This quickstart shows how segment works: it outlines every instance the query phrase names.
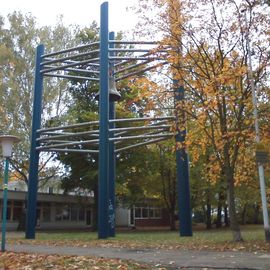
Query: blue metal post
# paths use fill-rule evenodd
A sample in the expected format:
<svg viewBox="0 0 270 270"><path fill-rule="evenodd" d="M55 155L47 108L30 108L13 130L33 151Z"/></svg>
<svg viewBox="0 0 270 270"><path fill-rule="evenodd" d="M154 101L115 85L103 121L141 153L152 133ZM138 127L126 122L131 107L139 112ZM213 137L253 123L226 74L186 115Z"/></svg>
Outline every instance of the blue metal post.
<svg viewBox="0 0 270 270"><path fill-rule="evenodd" d="M116 168L115 153L115 149L114 142L112 141L110 142L109 143L109 210L108 208L109 222L108 235L111 237L115 237L115 180ZM110 100L109 105L109 119L115 119L115 102ZM114 40L115 37L114 32L110 32L109 35L109 40ZM112 77L113 75L113 64L110 64L110 71ZM115 128L115 123L110 123L108 128ZM114 132L110 132L110 138L114 138ZM109 46L110 48L114 48L114 44L110 44Z"/></svg>
<svg viewBox="0 0 270 270"><path fill-rule="evenodd" d="M177 174L178 196L179 220L179 230L180 236L192 236L192 219L190 199L189 174L189 165L188 156L185 148L181 146L176 150ZM176 143L184 143L186 135L186 130L180 130L178 125L179 117L184 117L177 107L179 103L184 99L184 86L178 86L177 82L174 83L175 87L175 100L176 120L176 124L178 131L176 137Z"/></svg>
<svg viewBox="0 0 270 270"><path fill-rule="evenodd" d="M8 183L8 177L9 161L7 156L5 159L4 180L3 189L3 201L2 226L2 234L1 251L3 252L5 251L6 233L6 229L7 211L7 201Z"/></svg>
<svg viewBox="0 0 270 270"><path fill-rule="evenodd" d="M32 123L32 135L31 139L30 160L29 170L28 187L27 213L26 220L26 239L35 239L36 213L37 196L38 178L38 174L39 152L35 150L38 145L37 141L38 135L37 130L40 129L41 123L42 96L43 88L43 76L41 73L41 63L42 59L41 57L44 53L44 45L38 45L36 52L36 63L35 78L34 93Z"/></svg>
<svg viewBox="0 0 270 270"><path fill-rule="evenodd" d="M100 94L99 101L99 162L99 168L98 209L98 239L104 239L108 237L108 180L109 158L109 142L108 138L109 132L109 111L108 74L108 67L109 63L108 56L108 40L109 36L108 27L108 2L104 2L101 6L100 36L100 83L99 90Z"/></svg>

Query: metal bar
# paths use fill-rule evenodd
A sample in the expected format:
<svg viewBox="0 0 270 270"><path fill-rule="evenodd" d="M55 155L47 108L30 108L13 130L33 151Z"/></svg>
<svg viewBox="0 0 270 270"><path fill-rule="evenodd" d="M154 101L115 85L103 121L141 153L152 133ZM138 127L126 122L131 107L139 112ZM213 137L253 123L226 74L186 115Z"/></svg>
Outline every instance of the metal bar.
<svg viewBox="0 0 270 270"><path fill-rule="evenodd" d="M109 49L109 52L116 52L114 53L121 52L151 52L151 50L149 49L144 49L128 48L116 48L114 49Z"/></svg>
<svg viewBox="0 0 270 270"><path fill-rule="evenodd" d="M131 127L117 128L109 129L110 132L119 131L132 131L137 130L154 129L160 129L158 128L166 129L171 127L171 125L157 125L155 126L147 126Z"/></svg>
<svg viewBox="0 0 270 270"><path fill-rule="evenodd" d="M109 60L133 60L131 61L136 60L148 60L152 61L159 60L164 60L164 58L156 57L139 57L141 56L137 57L135 56L131 57L133 56L128 57L114 56L115 57L110 57Z"/></svg>
<svg viewBox="0 0 270 270"><path fill-rule="evenodd" d="M86 122L75 124L70 125L66 126L54 127L42 129L37 130L37 132L41 133L49 131L60 130L72 128L76 128L85 126L98 125L99 123L99 121L93 121L89 122Z"/></svg>
<svg viewBox="0 0 270 270"><path fill-rule="evenodd" d="M42 58L53 56L60 54L69 52L78 50L87 48L95 45L99 45L99 40L98 42L94 42L89 44L83 45L79 45L79 46L67 49L56 52L45 54L42 55Z"/></svg>
<svg viewBox="0 0 270 270"><path fill-rule="evenodd" d="M64 75L58 74L44 73L44 76L51 77L55 77L64 78L73 79L86 80L99 81L99 78L95 78L87 77L80 76L66 75L62 74Z"/></svg>
<svg viewBox="0 0 270 270"><path fill-rule="evenodd" d="M35 239L36 213L37 198L38 178L39 154L36 148L38 145L37 139L39 136L37 130L40 129L41 123L42 94L43 90L43 76L41 72L41 57L44 53L44 45L39 45L36 50L35 76L34 91L33 109L32 120L32 129L31 142L30 155L28 191L27 207L26 224L26 231L25 235L27 239Z"/></svg>
<svg viewBox="0 0 270 270"><path fill-rule="evenodd" d="M64 61L63 62L63 63L68 64L76 64L74 63L80 64L80 61L68 60ZM99 67L99 64L91 63L91 66L98 67ZM48 60L52 60L55 58L48 58Z"/></svg>
<svg viewBox="0 0 270 270"><path fill-rule="evenodd" d="M43 66L50 64L61 62L68 60L75 59L75 58L87 56L95 53L99 53L99 50L96 50L92 51L83 53L75 54L76 55L71 55L64 57L56 59L45 61L40 64Z"/></svg>
<svg viewBox="0 0 270 270"><path fill-rule="evenodd" d="M108 39L109 35L108 26L108 2L104 2L101 6L100 35L100 81L99 94L100 92L99 101L99 120L100 122L99 127L100 131L99 146L99 177L98 200L98 239L106 239L108 236L108 170L109 164L108 160L109 148L108 132L109 114L109 100L108 85L109 81L108 72L109 63L108 54Z"/></svg>
<svg viewBox="0 0 270 270"><path fill-rule="evenodd" d="M52 148L48 149L42 150L42 152L67 152L67 153L69 152L74 153L72 152L77 153L99 153L99 151L97 150L92 150L76 149L63 149L55 148Z"/></svg>
<svg viewBox="0 0 270 270"><path fill-rule="evenodd" d="M132 69L136 68L142 65L145 65L151 62L152 61L146 61L144 62L136 63L136 64L129 66L128 67L116 70L117 71L113 73L115 74L122 73L122 72ZM119 64L117 65L122 65L122 62Z"/></svg>
<svg viewBox="0 0 270 270"><path fill-rule="evenodd" d="M153 140L150 140L143 142L135 144L132 144L132 145L121 148L115 150L116 153L118 153L125 150L141 146L150 144L158 142L169 139L166 137L162 138L156 139Z"/></svg>
<svg viewBox="0 0 270 270"><path fill-rule="evenodd" d="M99 74L99 71L95 70L84 69L74 68L66 68L65 71L78 72L92 74ZM48 65L44 66L44 68L59 68L56 66L46 66Z"/></svg>
<svg viewBox="0 0 270 270"><path fill-rule="evenodd" d="M167 116L163 117L151 117L133 118L127 118L110 120L109 119L109 123L128 122L146 121L150 121L169 120L174 120L175 118L175 116ZM94 125L99 125L99 121L90 121L92 122L87 122L81 123L65 126L60 127L56 127L41 129L37 130L37 132L41 133L49 131L59 130L71 128L81 127L89 125L89 126Z"/></svg>
<svg viewBox="0 0 270 270"><path fill-rule="evenodd" d="M130 136L120 137L110 138L109 141L116 141L129 140L140 139L149 138L166 137L171 137L175 134L173 133L168 133L166 134L160 134L146 135L148 134L140 135Z"/></svg>
<svg viewBox="0 0 270 270"><path fill-rule="evenodd" d="M99 58L92 58L94 59L89 59L73 63L64 65L58 67L52 68L44 69L40 72L45 73L53 71L62 70L63 70L68 67L78 66L80 65L87 64L97 61L99 61Z"/></svg>
<svg viewBox="0 0 270 270"><path fill-rule="evenodd" d="M145 72L160 66L160 64L159 64L152 66L136 71L129 73L117 78L116 81L119 81L128 77L137 75Z"/></svg>
<svg viewBox="0 0 270 270"><path fill-rule="evenodd" d="M61 135L54 135L56 136L52 135L51 137L43 137L38 139L38 141L43 141L50 140L51 138L55 139L56 137L56 139L69 137L76 137L81 135L85 135L98 136L99 131L97 130L92 130L94 131L89 131L74 133L65 134ZM59 134L58 132L57 134Z"/></svg>
<svg viewBox="0 0 270 270"><path fill-rule="evenodd" d="M110 124L112 122L128 122L145 121L151 121L166 120L164 119L169 120L175 120L175 116L166 116L162 117L149 117L133 118L126 118L120 119L110 120Z"/></svg>
<svg viewBox="0 0 270 270"><path fill-rule="evenodd" d="M131 41L115 40L109 40L109 43L120 44L135 44L150 45L155 45L160 43L156 41Z"/></svg>
<svg viewBox="0 0 270 270"><path fill-rule="evenodd" d="M75 141L68 143L52 144L53 145L40 146L35 149L39 151L42 150L47 149L53 146L54 147L62 147L78 145L86 144L91 143L96 143L100 140L96 139L92 139L94 140L79 141Z"/></svg>

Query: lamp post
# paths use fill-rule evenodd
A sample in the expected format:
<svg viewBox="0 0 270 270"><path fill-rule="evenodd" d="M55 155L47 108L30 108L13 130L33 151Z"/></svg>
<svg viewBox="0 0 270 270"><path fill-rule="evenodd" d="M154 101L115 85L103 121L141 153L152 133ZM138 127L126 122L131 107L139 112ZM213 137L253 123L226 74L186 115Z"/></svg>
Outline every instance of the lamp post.
<svg viewBox="0 0 270 270"><path fill-rule="evenodd" d="M5 159L4 177L3 190L3 198L2 219L2 232L1 251L4 252L5 250L5 243L6 229L7 209L7 200L8 180L8 175L9 161L9 157L11 157L12 153L12 149L13 143L17 143L20 139L18 137L9 135L3 135L1 136L0 137L0 142L2 146L2 154Z"/></svg>
<svg viewBox="0 0 270 270"><path fill-rule="evenodd" d="M255 141L257 144L260 143L259 124L258 118L257 103L256 89L253 76L252 65L250 42L248 24L246 9L244 9L240 12L244 13L245 25L246 29L245 35L247 48L248 66L248 75L250 83L252 93L253 113L254 118L255 136ZM263 214L263 218L265 234L265 240L270 243L270 234L269 219L267 205L266 189L265 184L264 169L263 164L260 160L258 163L258 170L260 186L261 197Z"/></svg>

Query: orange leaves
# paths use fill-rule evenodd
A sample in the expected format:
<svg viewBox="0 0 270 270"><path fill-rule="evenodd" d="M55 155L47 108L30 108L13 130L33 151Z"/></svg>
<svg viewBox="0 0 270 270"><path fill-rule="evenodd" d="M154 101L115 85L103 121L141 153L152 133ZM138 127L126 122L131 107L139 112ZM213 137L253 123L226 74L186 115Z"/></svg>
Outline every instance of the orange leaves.
<svg viewBox="0 0 270 270"><path fill-rule="evenodd" d="M31 269L42 270L50 269L59 270L87 269L104 270L123 270L132 269L136 270L145 269L151 269L151 267L146 265L134 262L119 260L121 259L110 259L98 258L82 256L66 256L54 255L34 254L20 253L8 252L0 253L0 270L16 270Z"/></svg>

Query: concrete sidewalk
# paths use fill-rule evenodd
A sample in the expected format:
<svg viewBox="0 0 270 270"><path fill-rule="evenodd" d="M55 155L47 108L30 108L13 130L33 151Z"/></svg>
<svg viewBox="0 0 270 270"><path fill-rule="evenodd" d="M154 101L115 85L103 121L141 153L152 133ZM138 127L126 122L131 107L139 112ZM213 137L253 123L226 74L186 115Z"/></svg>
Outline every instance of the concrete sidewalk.
<svg viewBox="0 0 270 270"><path fill-rule="evenodd" d="M17 245L13 245L7 245L7 250L15 252L37 253L46 254L75 255L125 259L145 263L155 266L165 266L171 269L247 269L252 270L250 269L270 270L270 254L258 253L259 254L244 252L223 252L201 251L162 250L158 249L138 249L116 248L89 247L85 248L81 247L52 246L40 245L29 245L25 244Z"/></svg>

